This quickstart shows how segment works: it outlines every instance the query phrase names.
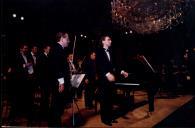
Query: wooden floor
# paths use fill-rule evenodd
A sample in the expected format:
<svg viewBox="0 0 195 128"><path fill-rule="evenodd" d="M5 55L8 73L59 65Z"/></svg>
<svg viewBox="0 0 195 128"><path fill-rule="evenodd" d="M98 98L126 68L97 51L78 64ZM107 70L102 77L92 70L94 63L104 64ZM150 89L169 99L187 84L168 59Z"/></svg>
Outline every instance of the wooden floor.
<svg viewBox="0 0 195 128"><path fill-rule="evenodd" d="M152 127L164 119L179 108L183 105L190 101L193 97L189 95L184 95L186 96L180 96L175 98L169 99L171 98L165 98L161 99L157 98L155 100L155 111L151 117L148 117L147 114L148 108L148 104L138 107L124 115L125 116L120 117L117 119L118 123L113 123L113 127ZM86 122L83 126L86 127L108 127L102 123L101 123L99 115L95 115L90 117L89 117ZM136 92L135 95L135 104L142 103L140 102L146 101L147 97L146 97L145 93L141 92Z"/></svg>
<svg viewBox="0 0 195 128"><path fill-rule="evenodd" d="M142 91L136 91L135 94L135 106L136 106L133 110L129 111L118 118L117 119L118 123L114 123L112 127L153 127L179 108L188 102L194 97L190 95L181 95L177 97L173 98L155 98L155 111L151 117L147 116L148 107L146 93ZM96 113L94 109L86 109L84 105L84 99L82 98L77 101L77 103L79 107L81 116L78 114L76 114L75 121L75 123L79 124L79 126L84 127L109 127L100 122L100 114ZM71 126L72 124L72 108L68 108L70 109L65 109L62 118L64 126ZM27 120L24 118L19 118L18 121L18 126L27 126ZM33 125L41 127L47 127L47 122L41 122L37 123L37 122ZM77 113L77 109L75 104L74 107L75 113ZM99 104L98 106L98 112L99 110Z"/></svg>

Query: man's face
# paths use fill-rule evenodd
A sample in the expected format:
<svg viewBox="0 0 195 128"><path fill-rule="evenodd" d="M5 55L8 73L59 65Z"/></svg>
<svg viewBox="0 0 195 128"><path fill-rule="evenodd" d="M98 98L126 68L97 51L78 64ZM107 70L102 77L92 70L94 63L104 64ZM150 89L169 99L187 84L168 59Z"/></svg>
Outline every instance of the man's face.
<svg viewBox="0 0 195 128"><path fill-rule="evenodd" d="M66 37L61 37L61 42L64 44L61 44L65 47L68 47L70 41L69 38L68 34L67 33Z"/></svg>
<svg viewBox="0 0 195 128"><path fill-rule="evenodd" d="M32 53L37 54L38 50L38 49L35 45L32 49Z"/></svg>
<svg viewBox="0 0 195 128"><path fill-rule="evenodd" d="M108 36L107 35L103 41L102 40L103 46L110 47L112 42L111 38Z"/></svg>
<svg viewBox="0 0 195 128"><path fill-rule="evenodd" d="M93 52L90 56L91 60L95 60L96 58L96 53Z"/></svg>
<svg viewBox="0 0 195 128"><path fill-rule="evenodd" d="M73 54L69 54L68 59L71 63L73 60Z"/></svg>
<svg viewBox="0 0 195 128"><path fill-rule="evenodd" d="M49 53L51 48L52 47L48 46L44 49L44 53L45 51L48 55Z"/></svg>
<svg viewBox="0 0 195 128"><path fill-rule="evenodd" d="M22 53L26 55L28 52L28 46L26 45L24 45L22 49L21 47L21 52L24 52Z"/></svg>

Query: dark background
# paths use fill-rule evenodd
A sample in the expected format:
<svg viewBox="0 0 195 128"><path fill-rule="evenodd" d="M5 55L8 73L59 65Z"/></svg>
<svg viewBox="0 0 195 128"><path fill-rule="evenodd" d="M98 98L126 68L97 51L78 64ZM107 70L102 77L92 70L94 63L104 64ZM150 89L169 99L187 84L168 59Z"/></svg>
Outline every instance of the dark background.
<svg viewBox="0 0 195 128"><path fill-rule="evenodd" d="M191 6L185 13L184 23L170 29L165 30L158 33L141 35L135 32L126 36L125 31L121 30L112 24L111 17L111 13L110 0L1 0L1 26L2 30L1 37L1 58L3 61L2 66L9 64L16 51L19 44L24 43L41 45L45 43L55 43L55 34L59 31L66 31L70 32L72 43L74 39L74 35L77 35L77 47L76 45L77 56L85 56L89 50L98 45L99 36L104 33L108 33L112 35L113 39L113 48L119 53L117 58L128 58L129 55L139 52L151 57L155 63L160 64L168 62L171 59L176 59L177 64L181 64L184 51L187 48L192 49L195 45L195 2L192 1ZM81 33L87 36L86 38L79 37ZM17 14L17 18L12 17L13 12ZM19 20L20 16L24 16L24 21Z"/></svg>

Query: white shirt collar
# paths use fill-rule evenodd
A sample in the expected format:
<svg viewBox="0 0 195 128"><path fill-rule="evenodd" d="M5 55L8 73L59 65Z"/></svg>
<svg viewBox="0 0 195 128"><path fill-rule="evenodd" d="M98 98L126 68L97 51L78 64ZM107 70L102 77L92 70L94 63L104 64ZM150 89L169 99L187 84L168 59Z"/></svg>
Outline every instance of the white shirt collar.
<svg viewBox="0 0 195 128"><path fill-rule="evenodd" d="M43 53L47 56L49 55L45 52Z"/></svg>
<svg viewBox="0 0 195 128"><path fill-rule="evenodd" d="M31 54L32 56L36 56L35 55L32 51Z"/></svg>
<svg viewBox="0 0 195 128"><path fill-rule="evenodd" d="M65 47L59 42L56 43L61 44L59 45L63 48Z"/></svg>
<svg viewBox="0 0 195 128"><path fill-rule="evenodd" d="M102 47L106 50L108 50L110 48L108 47Z"/></svg>

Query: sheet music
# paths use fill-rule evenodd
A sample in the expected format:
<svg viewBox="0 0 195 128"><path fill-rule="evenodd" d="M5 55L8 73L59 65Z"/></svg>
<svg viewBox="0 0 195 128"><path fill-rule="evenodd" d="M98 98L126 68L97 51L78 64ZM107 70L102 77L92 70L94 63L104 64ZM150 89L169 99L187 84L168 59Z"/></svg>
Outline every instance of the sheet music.
<svg viewBox="0 0 195 128"><path fill-rule="evenodd" d="M80 85L85 76L85 74L74 74L73 76L72 74L71 81L72 87L78 88Z"/></svg>

